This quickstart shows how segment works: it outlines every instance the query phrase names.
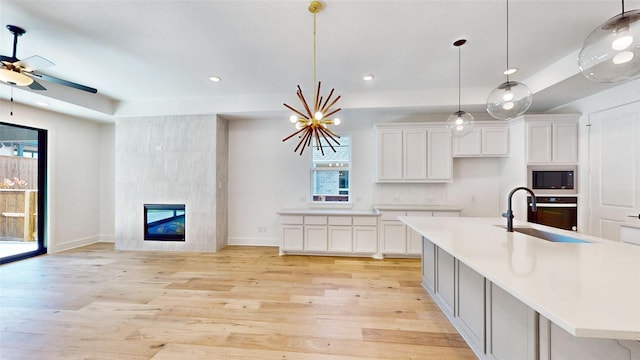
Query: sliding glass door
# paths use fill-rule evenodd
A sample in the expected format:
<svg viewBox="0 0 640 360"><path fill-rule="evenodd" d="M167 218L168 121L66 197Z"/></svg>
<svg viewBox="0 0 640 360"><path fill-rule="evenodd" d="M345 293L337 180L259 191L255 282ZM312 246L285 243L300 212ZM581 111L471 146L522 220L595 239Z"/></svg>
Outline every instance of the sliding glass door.
<svg viewBox="0 0 640 360"><path fill-rule="evenodd" d="M46 187L47 131L39 129L0 122L0 264L42 254L46 252L44 237Z"/></svg>

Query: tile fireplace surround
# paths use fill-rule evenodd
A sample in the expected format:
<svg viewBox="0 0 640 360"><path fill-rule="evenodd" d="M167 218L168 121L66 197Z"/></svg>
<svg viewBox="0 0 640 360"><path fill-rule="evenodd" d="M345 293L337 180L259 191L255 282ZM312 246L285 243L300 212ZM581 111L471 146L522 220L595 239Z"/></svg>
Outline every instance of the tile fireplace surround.
<svg viewBox="0 0 640 360"><path fill-rule="evenodd" d="M116 123L116 148L115 243L117 249L137 250L196 251L215 251L225 246L227 237L226 217L227 201L227 170L228 132L227 121L214 115L195 116L173 116L118 119ZM186 241L144 241L143 208L144 203L186 204Z"/></svg>

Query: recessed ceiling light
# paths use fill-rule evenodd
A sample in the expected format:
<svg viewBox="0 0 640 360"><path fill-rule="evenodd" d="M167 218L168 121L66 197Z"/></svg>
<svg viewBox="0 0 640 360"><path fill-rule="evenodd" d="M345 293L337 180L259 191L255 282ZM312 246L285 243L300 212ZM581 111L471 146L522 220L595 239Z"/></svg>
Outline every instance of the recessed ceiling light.
<svg viewBox="0 0 640 360"><path fill-rule="evenodd" d="M371 74L370 74L363 76L363 78L362 79L366 81L371 81L375 79L375 76Z"/></svg>
<svg viewBox="0 0 640 360"><path fill-rule="evenodd" d="M510 75L515 73L519 70L516 68L510 68L504 71L505 76L506 75Z"/></svg>
<svg viewBox="0 0 640 360"><path fill-rule="evenodd" d="M49 105L49 104L45 102L37 101L36 103L37 105L45 107Z"/></svg>
<svg viewBox="0 0 640 360"><path fill-rule="evenodd" d="M221 80L221 78L217 76L212 76L208 78L213 82L220 82Z"/></svg>

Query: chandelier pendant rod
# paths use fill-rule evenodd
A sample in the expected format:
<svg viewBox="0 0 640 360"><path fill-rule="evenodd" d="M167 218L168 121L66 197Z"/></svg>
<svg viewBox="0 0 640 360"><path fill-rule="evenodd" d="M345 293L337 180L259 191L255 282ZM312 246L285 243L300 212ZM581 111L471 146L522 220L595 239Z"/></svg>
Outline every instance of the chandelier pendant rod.
<svg viewBox="0 0 640 360"><path fill-rule="evenodd" d="M509 71L510 67L509 66L509 2L510 1L506 0L506 69L505 69L507 77L507 82L511 81L510 80L510 76Z"/></svg>
<svg viewBox="0 0 640 360"><path fill-rule="evenodd" d="M317 68L316 59L317 50L316 39L316 31L317 27L316 23L317 12L313 12L314 23L313 32L313 76L314 92L315 96L314 101L315 106L314 113L317 112L318 104L317 104L319 88L317 81L316 72L316 66Z"/></svg>
<svg viewBox="0 0 640 360"><path fill-rule="evenodd" d="M458 111L460 114L461 110L461 50L459 45L458 48L458 59L459 57L458 66Z"/></svg>

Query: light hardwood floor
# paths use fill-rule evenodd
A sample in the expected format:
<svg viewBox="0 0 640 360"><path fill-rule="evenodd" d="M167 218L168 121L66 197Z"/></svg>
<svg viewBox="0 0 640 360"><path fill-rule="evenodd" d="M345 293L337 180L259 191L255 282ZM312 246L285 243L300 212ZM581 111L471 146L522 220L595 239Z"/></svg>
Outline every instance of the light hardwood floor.
<svg viewBox="0 0 640 360"><path fill-rule="evenodd" d="M0 359L178 359L182 360L207 359L477 359L420 285L420 261L416 259L376 259L336 257L278 256L276 248L230 246L216 253L188 253L115 251L112 244L101 243L57 254L43 256L0 266Z"/></svg>

